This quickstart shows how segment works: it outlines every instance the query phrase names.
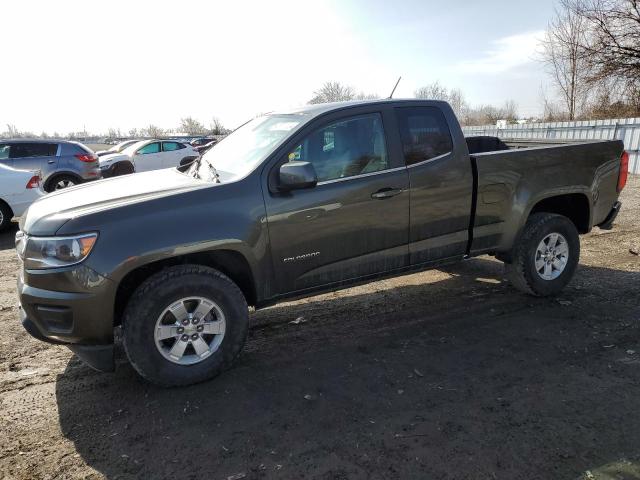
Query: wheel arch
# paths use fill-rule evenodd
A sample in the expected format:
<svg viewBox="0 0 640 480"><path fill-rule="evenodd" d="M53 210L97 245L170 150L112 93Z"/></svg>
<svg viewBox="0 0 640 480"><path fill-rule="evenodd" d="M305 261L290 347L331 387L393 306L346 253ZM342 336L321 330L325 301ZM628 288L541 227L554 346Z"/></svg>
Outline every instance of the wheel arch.
<svg viewBox="0 0 640 480"><path fill-rule="evenodd" d="M15 212L14 212L12 207L11 206L8 202L1 198L0 199L0 206L4 206L5 207L9 210L10 214L9 223L13 217L14 215L15 217Z"/></svg>
<svg viewBox="0 0 640 480"><path fill-rule="evenodd" d="M114 300L114 325L120 325L123 313L129 300L138 286L151 276L169 266L185 264L192 264L208 266L221 272L232 280L240 289L249 305L255 305L258 301L254 276L249 263L243 254L236 250L226 249L220 249L186 254L155 261L139 266L126 274L119 283Z"/></svg>
<svg viewBox="0 0 640 480"><path fill-rule="evenodd" d="M114 171L118 168L121 167L130 168L130 173L135 173L135 167L132 161L130 160L123 159L116 162L111 166L112 171Z"/></svg>
<svg viewBox="0 0 640 480"><path fill-rule="evenodd" d="M76 173L72 171L63 170L59 170L51 173L44 182L44 190L48 192L52 182L57 178L63 176L69 176L75 178L77 181L77 183L83 183L84 179Z"/></svg>
<svg viewBox="0 0 640 480"><path fill-rule="evenodd" d="M533 214L542 212L559 214L564 216L573 222L579 233L583 234L588 233L591 229L591 206L588 196L582 192L575 192L571 193L567 193L551 195L538 200L530 208L527 215L524 217L525 221Z"/></svg>

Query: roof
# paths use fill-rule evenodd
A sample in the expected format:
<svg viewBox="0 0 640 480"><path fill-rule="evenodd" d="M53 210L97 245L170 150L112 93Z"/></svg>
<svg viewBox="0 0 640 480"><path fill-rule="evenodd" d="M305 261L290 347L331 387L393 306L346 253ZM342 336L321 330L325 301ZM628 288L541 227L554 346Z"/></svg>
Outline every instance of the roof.
<svg viewBox="0 0 640 480"><path fill-rule="evenodd" d="M57 143L74 144L78 144L78 141L57 139L29 138L23 138L11 139L13 138L4 139L0 138L0 142L5 143L9 142L14 143Z"/></svg>
<svg viewBox="0 0 640 480"><path fill-rule="evenodd" d="M431 105L434 103L446 103L433 100L411 99L377 99L375 100L357 100L338 102L305 105L287 110L270 112L273 114L306 114L312 116L316 116L333 111L360 106L384 104L407 105L419 105L427 103Z"/></svg>

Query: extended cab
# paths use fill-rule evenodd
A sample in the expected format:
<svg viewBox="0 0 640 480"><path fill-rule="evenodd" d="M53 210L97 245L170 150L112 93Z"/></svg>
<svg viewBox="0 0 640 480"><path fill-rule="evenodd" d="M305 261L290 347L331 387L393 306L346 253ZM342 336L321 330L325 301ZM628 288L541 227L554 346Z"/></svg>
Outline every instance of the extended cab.
<svg viewBox="0 0 640 480"><path fill-rule="evenodd" d="M66 344L90 365L102 370L114 369L114 327L122 325L124 347L133 366L145 378L160 385L182 385L209 379L231 365L243 346L248 328L248 305L261 308L288 298L306 296L380 278L428 268L482 254L493 254L504 262L515 287L534 295L551 295L561 290L573 276L580 254L579 234L589 232L595 224L609 229L620 207L618 196L626 181L628 157L620 140L533 145L490 137L465 138L450 106L442 101L386 100L317 105L257 117L236 130L184 172L168 169L109 179L54 193L34 203L22 219L15 243L23 263L18 282L22 322L29 334L46 341Z"/></svg>

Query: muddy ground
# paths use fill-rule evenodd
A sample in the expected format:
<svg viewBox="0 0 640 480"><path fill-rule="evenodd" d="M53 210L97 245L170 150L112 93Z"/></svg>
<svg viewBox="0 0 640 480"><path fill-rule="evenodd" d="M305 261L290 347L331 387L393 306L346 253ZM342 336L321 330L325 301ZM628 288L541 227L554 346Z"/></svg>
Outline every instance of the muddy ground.
<svg viewBox="0 0 640 480"><path fill-rule="evenodd" d="M576 278L558 299L537 299L515 292L502 278L502 264L486 256L445 269L417 274L277 306L255 313L247 347L236 367L213 381L188 388L164 390L149 385L138 378L120 351L116 374L99 374L80 363L67 349L34 341L24 333L17 319L15 288L16 259L11 232L0 237L0 440L0 477L11 479L52 478L204 478L208 479L309 478L591 479L640 478L640 258L628 250L640 247L640 178L635 177L623 195L624 206L614 231L596 231L582 238L582 256Z"/></svg>

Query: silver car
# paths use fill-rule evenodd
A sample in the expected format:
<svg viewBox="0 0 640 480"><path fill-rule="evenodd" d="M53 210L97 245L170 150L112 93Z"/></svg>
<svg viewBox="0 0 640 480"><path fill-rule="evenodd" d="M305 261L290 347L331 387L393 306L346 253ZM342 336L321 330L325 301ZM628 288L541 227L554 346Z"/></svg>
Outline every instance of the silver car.
<svg viewBox="0 0 640 480"><path fill-rule="evenodd" d="M17 139L15 140L0 140L0 163L20 170L39 170L41 173L43 189L49 192L100 178L101 174L97 155L87 147L77 142L60 140L35 140Z"/></svg>

